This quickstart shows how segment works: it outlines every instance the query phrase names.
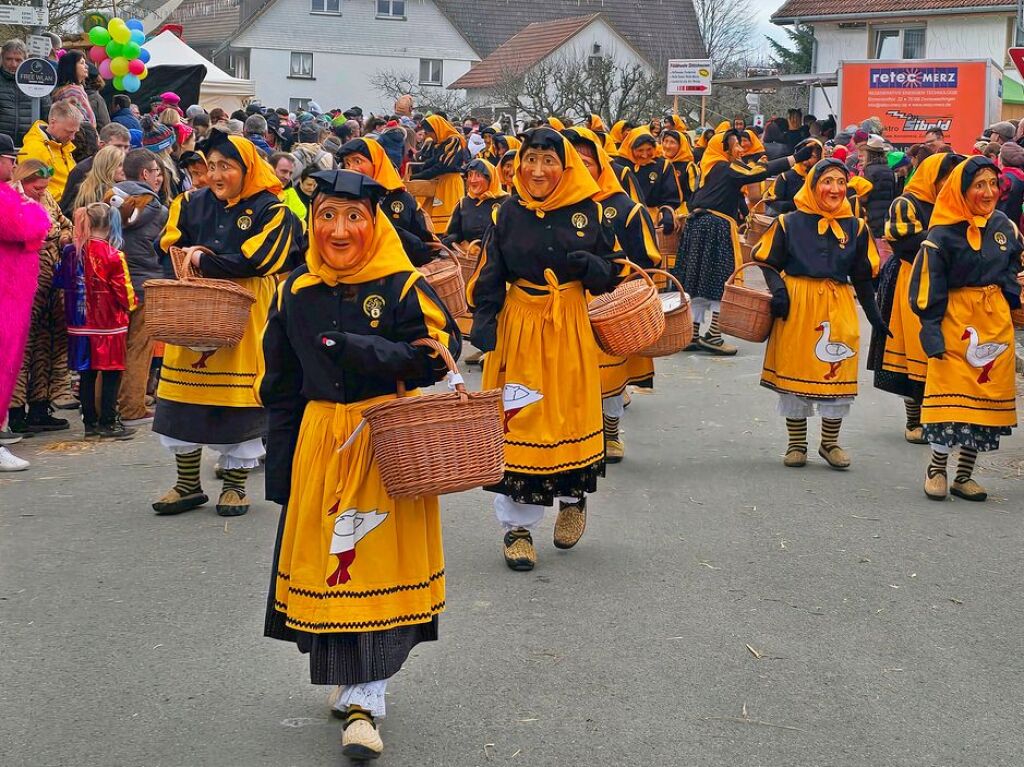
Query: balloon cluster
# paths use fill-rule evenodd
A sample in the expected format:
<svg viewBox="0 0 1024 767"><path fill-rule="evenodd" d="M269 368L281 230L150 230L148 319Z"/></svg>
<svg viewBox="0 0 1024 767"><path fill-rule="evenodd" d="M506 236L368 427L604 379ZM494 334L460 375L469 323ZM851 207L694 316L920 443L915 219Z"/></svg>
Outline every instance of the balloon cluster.
<svg viewBox="0 0 1024 767"><path fill-rule="evenodd" d="M97 25L88 30L88 37L92 46L88 54L91 61L96 64L101 76L105 79L113 81L113 87L117 90L133 93L139 90L141 83L148 75L147 63L150 59L150 54L143 46L145 39L143 23L137 19L126 21L116 17L109 20L106 26Z"/></svg>

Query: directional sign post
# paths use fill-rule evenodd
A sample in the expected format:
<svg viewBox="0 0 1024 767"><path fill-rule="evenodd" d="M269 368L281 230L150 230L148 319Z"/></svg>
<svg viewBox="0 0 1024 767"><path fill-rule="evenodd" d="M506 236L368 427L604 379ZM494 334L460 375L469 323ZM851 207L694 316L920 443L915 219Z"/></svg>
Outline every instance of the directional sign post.
<svg viewBox="0 0 1024 767"><path fill-rule="evenodd" d="M47 27L49 23L47 7L28 6L0 5L0 24L5 24L36 27Z"/></svg>
<svg viewBox="0 0 1024 767"><path fill-rule="evenodd" d="M711 93L712 81L712 66L710 60L669 60L667 72L667 95L675 97L677 103L678 97L699 95L701 99L701 125L705 121L706 97Z"/></svg>

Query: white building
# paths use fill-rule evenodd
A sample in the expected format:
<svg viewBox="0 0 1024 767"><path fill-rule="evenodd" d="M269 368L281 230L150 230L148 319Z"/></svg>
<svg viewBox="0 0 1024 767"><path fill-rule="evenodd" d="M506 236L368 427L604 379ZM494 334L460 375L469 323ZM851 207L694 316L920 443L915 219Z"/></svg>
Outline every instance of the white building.
<svg viewBox="0 0 1024 767"><path fill-rule="evenodd" d="M900 10L902 4L898 1L852 0L842 3L833 3L822 0L788 0L772 17L773 23L780 25L801 23L813 28L816 43L812 69L813 73L834 74L840 61L912 59L990 59L1001 65L1007 62L1007 48L1014 44L1016 2L993 0L918 0L906 3L907 9ZM814 89L810 110L820 116L835 112L838 102L835 88Z"/></svg>

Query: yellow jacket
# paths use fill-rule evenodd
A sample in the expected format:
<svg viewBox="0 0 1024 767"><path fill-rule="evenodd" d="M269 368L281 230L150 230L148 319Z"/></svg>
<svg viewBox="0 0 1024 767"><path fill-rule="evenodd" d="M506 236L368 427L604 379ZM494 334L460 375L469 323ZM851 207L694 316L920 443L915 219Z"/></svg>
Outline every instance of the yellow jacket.
<svg viewBox="0 0 1024 767"><path fill-rule="evenodd" d="M63 145L51 138L45 131L46 123L40 120L33 124L24 136L23 145L18 156L19 163L31 159L36 159L53 168L54 172L47 189L57 201L61 200L69 174L76 164L72 156L74 145L70 142Z"/></svg>

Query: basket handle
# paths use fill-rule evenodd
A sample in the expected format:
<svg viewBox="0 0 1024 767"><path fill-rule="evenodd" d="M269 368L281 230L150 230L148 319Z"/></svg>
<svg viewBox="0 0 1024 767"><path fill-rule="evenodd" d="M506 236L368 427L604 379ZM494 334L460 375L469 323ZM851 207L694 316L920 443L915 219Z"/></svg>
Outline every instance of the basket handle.
<svg viewBox="0 0 1024 767"><path fill-rule="evenodd" d="M645 280L649 285L657 290L657 287L647 271L646 271L627 258L615 259L612 262L628 267L632 270L622 281L620 285L638 276Z"/></svg>
<svg viewBox="0 0 1024 767"><path fill-rule="evenodd" d="M176 247L170 247L169 253L177 280L185 280L202 278L202 273L192 264L187 252L184 248ZM204 252L208 249L203 248Z"/></svg>
<svg viewBox="0 0 1024 767"><path fill-rule="evenodd" d="M436 253L440 253L444 257L454 262L456 266L460 266L460 263L452 247L447 246L439 240L438 241L427 243L428 248Z"/></svg>
<svg viewBox="0 0 1024 767"><path fill-rule="evenodd" d="M761 262L751 261L743 264L734 271L727 280L725 284L730 285L735 284L736 277L741 274L742 271L749 267L754 266L770 270L781 276L781 274L778 270L766 263Z"/></svg>
<svg viewBox="0 0 1024 767"><path fill-rule="evenodd" d="M456 362L447 347L434 339L430 338L422 338L411 342L411 345L427 348L438 353L452 375L459 376L459 371ZM460 379L455 382L454 387L462 402L467 402L468 394L465 384ZM407 396L407 392L404 380L400 379L397 382L396 392L399 398Z"/></svg>
<svg viewBox="0 0 1024 767"><path fill-rule="evenodd" d="M664 275L676 285L682 298L682 304L686 305L688 302L686 293L678 279L669 271L657 268L649 269L648 274L657 274Z"/></svg>
<svg viewBox="0 0 1024 767"><path fill-rule="evenodd" d="M750 215L754 215L756 213L763 213L766 208L767 200L763 197L756 202L750 207L749 211ZM757 210L760 205L761 210Z"/></svg>

